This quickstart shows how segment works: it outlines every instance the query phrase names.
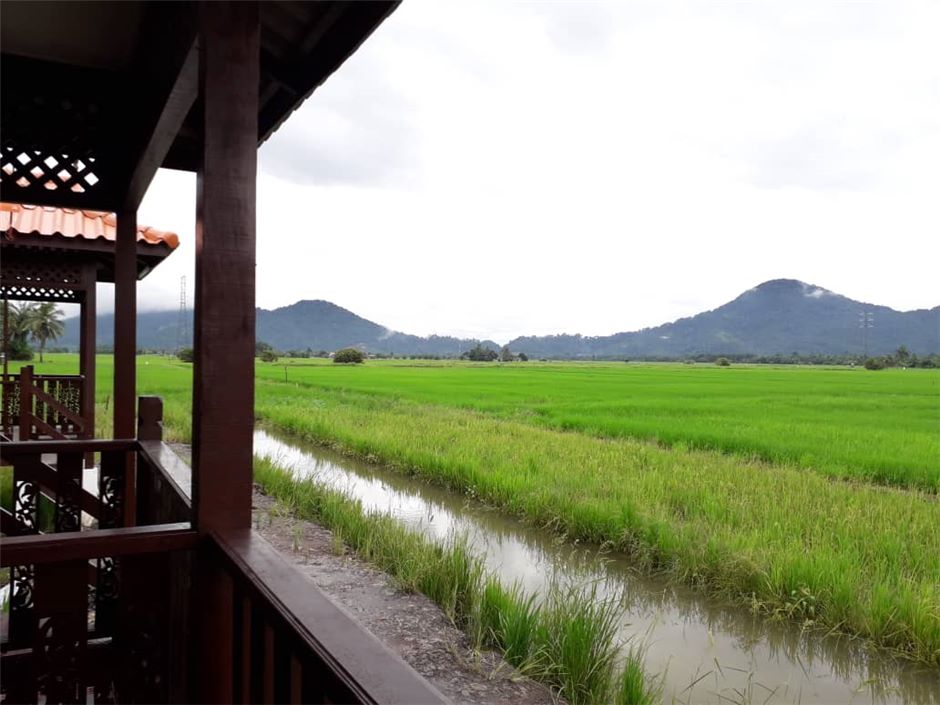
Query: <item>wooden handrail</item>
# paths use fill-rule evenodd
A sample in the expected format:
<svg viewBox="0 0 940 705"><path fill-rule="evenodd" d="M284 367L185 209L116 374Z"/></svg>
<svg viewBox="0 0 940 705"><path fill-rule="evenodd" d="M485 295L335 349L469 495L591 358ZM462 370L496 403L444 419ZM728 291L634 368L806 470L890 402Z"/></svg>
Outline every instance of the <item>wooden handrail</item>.
<svg viewBox="0 0 940 705"><path fill-rule="evenodd" d="M158 470L164 478L168 481L187 507L191 507L192 495L192 482L191 469L167 444L161 441L139 441L140 452L151 466Z"/></svg>
<svg viewBox="0 0 940 705"><path fill-rule="evenodd" d="M31 378L35 380L52 381L61 381L80 380L84 379L84 375L79 374L73 375L60 375L34 374ZM8 373L6 374L0 374L3 382L15 382L19 380L19 373Z"/></svg>
<svg viewBox="0 0 940 705"><path fill-rule="evenodd" d="M446 704L448 700L421 676L330 599L283 558L266 540L250 529L233 529L209 534L228 565L228 571L255 604L276 616L282 625L278 631L286 632L315 656L352 695L356 703ZM243 692L243 698L251 695Z"/></svg>
<svg viewBox="0 0 940 705"><path fill-rule="evenodd" d="M52 563L108 557L177 551L195 548L199 541L199 535L188 522L170 524L68 533L42 534L4 538L0 542L0 567Z"/></svg>
<svg viewBox="0 0 940 705"><path fill-rule="evenodd" d="M91 439L87 440L25 441L3 444L2 452L4 457L14 457L41 454L76 453L116 451L133 451L138 449L138 442L134 439Z"/></svg>

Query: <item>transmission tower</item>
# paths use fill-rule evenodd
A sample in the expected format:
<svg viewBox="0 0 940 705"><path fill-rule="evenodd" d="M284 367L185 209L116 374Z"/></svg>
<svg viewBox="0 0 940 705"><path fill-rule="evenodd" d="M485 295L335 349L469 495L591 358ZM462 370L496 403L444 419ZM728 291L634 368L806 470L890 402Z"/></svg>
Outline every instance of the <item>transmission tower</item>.
<svg viewBox="0 0 940 705"><path fill-rule="evenodd" d="M186 294L186 277L182 275L180 286L180 302L177 327L177 337L176 354L179 354L180 350L184 347L188 339L187 332L187 326L188 320Z"/></svg>
<svg viewBox="0 0 940 705"><path fill-rule="evenodd" d="M861 312L858 314L859 318L859 327L862 333L862 338L864 353L864 357L867 359L869 355L869 331L874 328L874 314L871 312Z"/></svg>

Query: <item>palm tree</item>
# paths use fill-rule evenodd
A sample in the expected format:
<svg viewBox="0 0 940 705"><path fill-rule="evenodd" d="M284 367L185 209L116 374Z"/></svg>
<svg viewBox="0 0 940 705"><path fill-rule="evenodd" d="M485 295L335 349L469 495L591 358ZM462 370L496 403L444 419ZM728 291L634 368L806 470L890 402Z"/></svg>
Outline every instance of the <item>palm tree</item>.
<svg viewBox="0 0 940 705"><path fill-rule="evenodd" d="M33 338L39 343L40 353L40 363L42 363L44 350L47 341L56 339L64 334L64 326L61 312L54 303L49 302L40 304L34 308L30 318L30 332Z"/></svg>
<svg viewBox="0 0 940 705"><path fill-rule="evenodd" d="M5 323L9 339L5 342L7 347L6 351L9 359L20 360L29 360L32 354L28 344L28 339L32 332L32 323L36 309L35 304L29 303L16 304L5 302L4 315L9 319Z"/></svg>

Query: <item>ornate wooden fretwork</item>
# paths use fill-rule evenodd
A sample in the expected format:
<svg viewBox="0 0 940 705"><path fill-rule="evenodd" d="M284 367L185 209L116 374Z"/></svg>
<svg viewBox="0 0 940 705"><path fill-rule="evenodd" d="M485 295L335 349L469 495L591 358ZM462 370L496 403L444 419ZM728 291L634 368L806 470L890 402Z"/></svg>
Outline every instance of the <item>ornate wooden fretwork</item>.
<svg viewBox="0 0 940 705"><path fill-rule="evenodd" d="M85 286L81 264L57 258L29 256L13 250L9 251L5 249L3 266L0 270L0 298L15 300L46 301L73 303L79 303L83 300Z"/></svg>

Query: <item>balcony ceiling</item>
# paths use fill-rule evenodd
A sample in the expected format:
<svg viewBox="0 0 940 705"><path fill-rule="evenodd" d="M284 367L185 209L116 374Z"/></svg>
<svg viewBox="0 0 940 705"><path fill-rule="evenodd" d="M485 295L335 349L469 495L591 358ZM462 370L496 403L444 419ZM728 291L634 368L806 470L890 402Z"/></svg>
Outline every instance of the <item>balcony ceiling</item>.
<svg viewBox="0 0 940 705"><path fill-rule="evenodd" d="M198 92L198 3L70 1L34 2L6 0L0 4L0 120L2 124L0 191L1 200L112 211L137 205L158 166L196 171L201 147L201 104ZM377 1L260 2L259 145L337 69L395 8L398 2Z"/></svg>

